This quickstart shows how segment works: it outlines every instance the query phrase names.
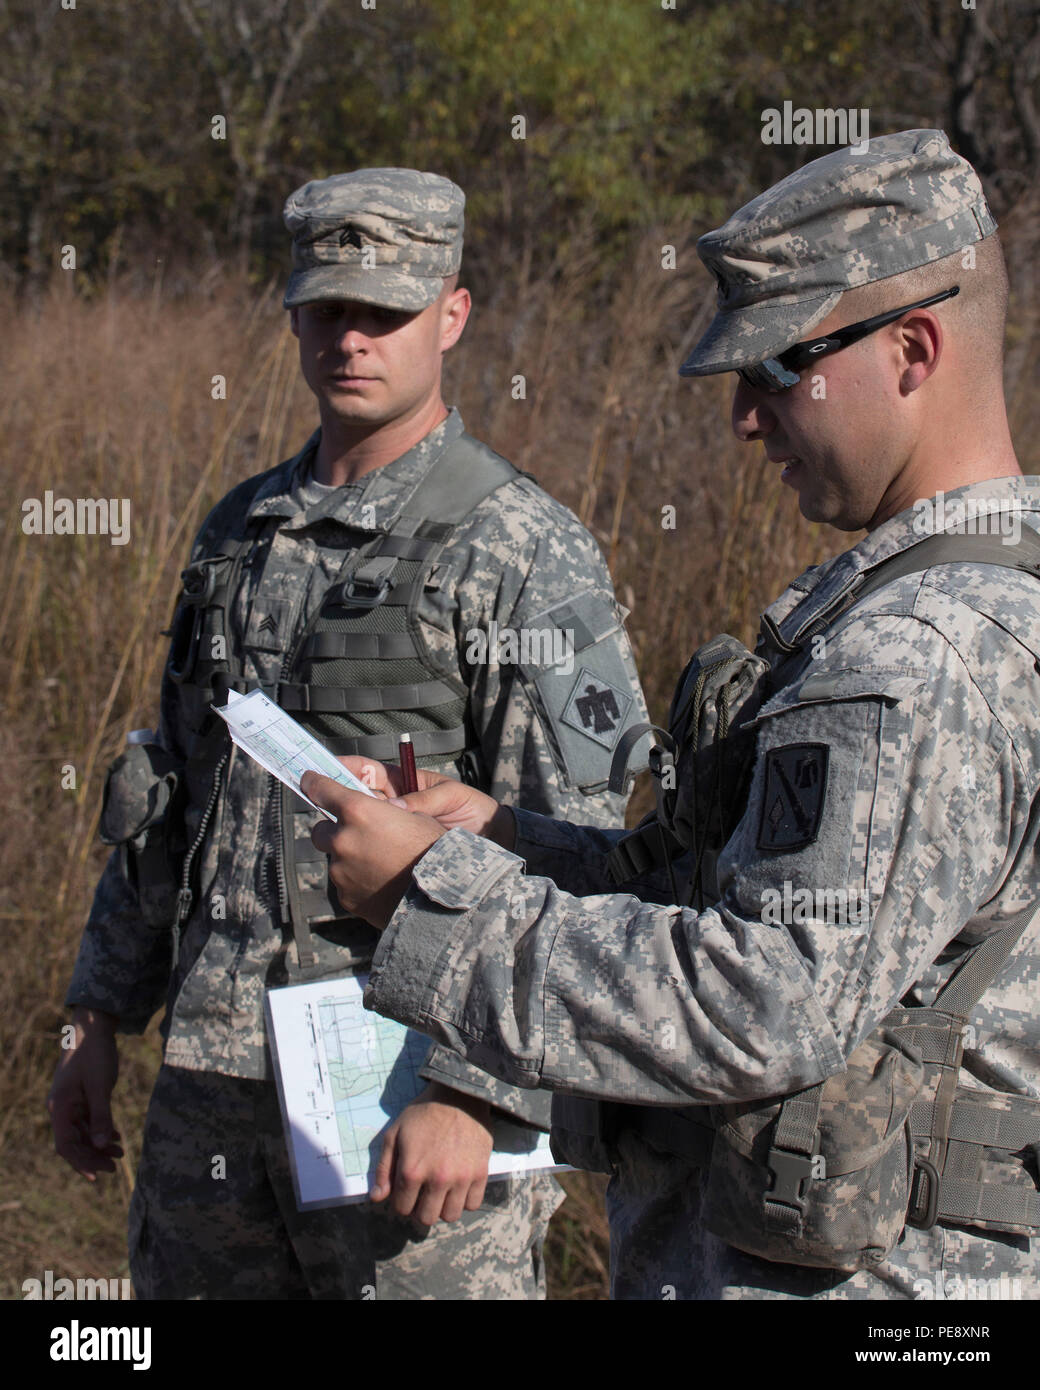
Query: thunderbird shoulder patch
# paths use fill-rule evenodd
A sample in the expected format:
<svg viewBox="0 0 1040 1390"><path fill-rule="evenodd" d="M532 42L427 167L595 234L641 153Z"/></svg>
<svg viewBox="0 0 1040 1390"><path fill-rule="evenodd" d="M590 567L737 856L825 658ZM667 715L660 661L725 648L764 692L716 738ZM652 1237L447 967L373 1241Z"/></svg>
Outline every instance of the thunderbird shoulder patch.
<svg viewBox="0 0 1040 1390"><path fill-rule="evenodd" d="M787 851L801 848L816 841L825 799L829 749L825 744L797 744L771 750L766 755L765 782L757 848L768 851Z"/></svg>
<svg viewBox="0 0 1040 1390"><path fill-rule="evenodd" d="M562 716L563 722L609 749L613 748L625 723L633 699L625 692L587 669L582 668L572 689Z"/></svg>

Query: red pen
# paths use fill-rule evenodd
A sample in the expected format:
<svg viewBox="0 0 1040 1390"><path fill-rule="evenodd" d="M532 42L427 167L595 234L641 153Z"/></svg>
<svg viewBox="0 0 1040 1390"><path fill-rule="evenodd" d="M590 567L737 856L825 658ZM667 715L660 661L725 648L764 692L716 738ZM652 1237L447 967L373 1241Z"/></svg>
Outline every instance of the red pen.
<svg viewBox="0 0 1040 1390"><path fill-rule="evenodd" d="M405 733L400 736L399 745L399 760L403 776L403 794L419 791L414 751L410 733Z"/></svg>

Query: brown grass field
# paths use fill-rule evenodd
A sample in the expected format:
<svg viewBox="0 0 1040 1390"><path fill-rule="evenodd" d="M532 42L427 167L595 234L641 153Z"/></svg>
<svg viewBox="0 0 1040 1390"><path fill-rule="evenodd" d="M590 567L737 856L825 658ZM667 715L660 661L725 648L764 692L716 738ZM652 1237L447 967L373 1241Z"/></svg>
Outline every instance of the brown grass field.
<svg viewBox="0 0 1040 1390"><path fill-rule="evenodd" d="M0 1298L20 1299L22 1280L43 1275L107 1278L126 1275L125 1220L144 1111L159 1058L157 1019L143 1037L123 1038L115 1106L127 1153L116 1175L93 1189L55 1157L44 1100L58 1052L64 993L92 893L107 853L96 834L104 771L132 728L154 725L166 627L189 542L206 511L231 485L295 452L317 421L275 285L259 290L212 269L189 287L115 279L104 292L83 292L62 278L35 304L3 302L5 387L2 405L4 519L0 539L0 684L0 794L10 813L0 850L0 917L6 941L0 996L0 1213ZM659 236L633 248L629 271L604 309L589 311L592 260L559 267L553 287L506 269L447 362L445 399L459 405L468 426L578 512L605 549L629 622L652 714L663 720L676 673L696 646L722 629L753 643L758 611L799 571L858 540L805 522L758 446L740 446L729 430L731 379L679 380L675 367L711 316L706 275L659 270ZM569 1199L554 1221L549 1247L551 1298L600 1299L606 1296L607 1236L598 1179L568 1174ZM56 496L131 498L132 540L115 547L103 536L26 536L21 531L21 502L50 488ZM1023 470L1039 472L1036 306L1018 304L1009 331L1008 397ZM227 400L211 399L211 377L226 376ZM526 376L527 400L512 399L511 377ZM676 507L676 529L661 528L661 508ZM641 785L629 816L649 802ZM67 765L75 771L75 787L61 786Z"/></svg>

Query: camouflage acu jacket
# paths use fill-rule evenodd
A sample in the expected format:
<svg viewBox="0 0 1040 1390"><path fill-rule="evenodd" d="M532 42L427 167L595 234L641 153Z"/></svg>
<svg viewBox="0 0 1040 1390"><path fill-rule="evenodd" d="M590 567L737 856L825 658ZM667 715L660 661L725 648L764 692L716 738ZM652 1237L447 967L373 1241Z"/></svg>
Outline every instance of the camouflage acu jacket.
<svg viewBox="0 0 1040 1390"><path fill-rule="evenodd" d="M895 580L840 619L810 660L756 715L757 757L745 814L718 861L719 902L702 912L671 906L663 882L638 882L630 893L611 892L603 863L621 833L582 829L520 810L515 854L460 830L448 833L425 855L377 950L366 1002L514 1083L641 1107L686 1107L770 1097L807 1087L845 1068L845 1059L899 1000L930 1005L967 950L1040 895L1036 807L1040 780L1040 586L1033 576L991 566L954 563ZM771 1264L739 1253L707 1233L701 1220L702 1170L628 1132L617 1142L609 1194L615 1294L630 1297L940 1297L934 1279L1019 1278L1023 1297L1040 1297L1035 1239L955 1228L909 1229L882 1266L852 1275ZM971 1017L963 1084L1040 1096L1040 943L1035 920ZM851 550L797 578L767 611L790 642L866 568L923 538L923 505L886 521ZM1040 478L997 479L952 491L937 529L955 530L956 503L999 498L1023 527L1040 528ZM797 756L814 771L801 794L801 830L791 834L783 772ZM842 925L812 905L838 889L868 907ZM1035 1154L1021 1159L1036 1180Z"/></svg>
<svg viewBox="0 0 1040 1390"><path fill-rule="evenodd" d="M613 744L627 725L645 717L645 708L620 610L599 547L572 514L519 473L484 499L457 530L415 603L421 638L446 668L458 673L468 690L466 720L479 749L483 783L495 796L595 824L615 823L624 806L604 788ZM216 798L198 857L198 889L173 962L170 933L144 926L135 893L114 852L99 883L66 1000L115 1013L123 1031L140 1031L165 999L166 1062L243 1077L263 1077L267 1070L262 1013L264 989L301 978L294 931L279 909L273 871L272 779L237 749L213 786ZM234 489L209 515L192 549L195 561L248 512L258 526L257 544L246 555L228 611L229 636L248 682L278 683L286 655L340 571L350 530L386 527L411 491L464 430L454 411L409 453L354 483L333 490L313 484L308 472L319 434L292 459ZM547 1127L547 1101L502 1084L443 1049L433 1049L424 1073ZM366 925L350 919L318 930L319 967L306 978L366 969L377 937ZM582 649L556 666L539 665L538 644L509 646L508 635L536 631L564 604L579 606L584 617ZM169 662L162 686L160 743L185 758L190 740L182 688L171 680ZM583 729L581 717L568 717L591 679L611 688L609 712ZM190 837L200 820L204 785L186 811ZM306 844L315 816L296 818L296 844Z"/></svg>

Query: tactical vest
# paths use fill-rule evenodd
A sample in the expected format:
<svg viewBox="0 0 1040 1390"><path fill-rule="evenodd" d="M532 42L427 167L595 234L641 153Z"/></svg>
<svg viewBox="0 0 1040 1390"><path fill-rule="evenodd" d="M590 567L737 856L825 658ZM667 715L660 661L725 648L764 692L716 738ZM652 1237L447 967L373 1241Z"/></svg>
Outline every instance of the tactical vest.
<svg viewBox="0 0 1040 1390"><path fill-rule="evenodd" d="M446 448L383 528L349 527L347 551L340 571L283 662L278 681L261 688L334 753L397 761L399 733L409 731L419 766L452 767L471 784L486 781L477 738L467 719L468 689L455 664L441 666L425 645L417 614L418 603L441 555L461 525L488 495L520 475L508 461L464 433ZM194 858L204 840L230 750L223 723L209 708L226 702L228 690L246 691L239 654L230 638L227 616L244 560L271 519L241 517L249 503L239 509L239 521L182 573L183 589L173 628L169 675L179 685L182 707L193 734L187 762L188 850L182 870L178 925L190 915L193 903L191 880ZM313 810L285 785L274 783L275 869L283 924L292 924L302 974L325 970L311 928L362 960L371 954L372 933L367 924L345 914L328 879L327 862L310 841Z"/></svg>
<svg viewBox="0 0 1040 1390"><path fill-rule="evenodd" d="M1035 915L1034 903L971 951L931 1008L897 1006L848 1059L848 1070L791 1096L734 1105L658 1108L553 1096L553 1150L559 1160L600 1171L614 1171L619 1134L627 1130L707 1171L704 1216L708 1229L748 1253L779 1262L852 1270L879 1263L906 1225L959 1224L1033 1235L1040 1231L1040 1196L1017 1154L1040 1151L1040 1100L961 1087L959 1077L967 1018ZM626 790L628 753L648 730L659 740L650 757L658 808L613 848L607 870L617 886L667 864L675 903L703 908L718 901L717 859L745 812L756 755L755 717L766 701L796 679L808 665L810 642L870 594L896 579L946 561L997 564L1040 576L1040 536L1028 529L1015 547L993 537L936 535L869 569L820 613L793 644L765 616L755 654L726 634L701 647L680 677L665 730L646 724L627 729L615 752L609 787L617 793ZM801 681L800 698L840 696L840 675L822 674ZM689 870L681 891L673 874L673 861L688 855ZM813 1176L822 1149L827 1160L825 1181Z"/></svg>

